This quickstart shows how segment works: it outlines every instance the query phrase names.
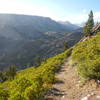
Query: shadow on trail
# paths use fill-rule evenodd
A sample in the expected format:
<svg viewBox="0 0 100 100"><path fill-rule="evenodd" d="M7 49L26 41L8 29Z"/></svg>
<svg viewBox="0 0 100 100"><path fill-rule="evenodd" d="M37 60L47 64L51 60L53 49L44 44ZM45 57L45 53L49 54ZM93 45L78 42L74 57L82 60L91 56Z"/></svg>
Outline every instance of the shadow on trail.
<svg viewBox="0 0 100 100"><path fill-rule="evenodd" d="M61 91L55 88L52 88L51 93L55 96L62 96L66 94L62 93L65 91Z"/></svg>
<svg viewBox="0 0 100 100"><path fill-rule="evenodd" d="M56 79L55 84L63 84L65 83L61 80L57 80Z"/></svg>
<svg viewBox="0 0 100 100"><path fill-rule="evenodd" d="M67 94L64 93L64 91L62 91L56 88L52 88L49 92L48 94L48 98L45 100L54 100L54 99L50 97L62 97Z"/></svg>

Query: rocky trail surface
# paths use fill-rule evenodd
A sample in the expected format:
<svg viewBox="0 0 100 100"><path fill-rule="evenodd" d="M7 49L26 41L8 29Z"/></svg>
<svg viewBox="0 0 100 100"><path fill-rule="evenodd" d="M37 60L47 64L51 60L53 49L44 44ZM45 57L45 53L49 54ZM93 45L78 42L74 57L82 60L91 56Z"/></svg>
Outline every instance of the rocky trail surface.
<svg viewBox="0 0 100 100"><path fill-rule="evenodd" d="M72 64L71 58L67 58L69 59L64 64L61 69L56 75L57 80L55 84L54 83L52 90L51 88L50 93L48 97L49 97L49 100L100 100L100 88L98 87L97 86L95 81L93 80L86 82L82 83L84 82L81 82L76 70L75 66L73 65Z"/></svg>

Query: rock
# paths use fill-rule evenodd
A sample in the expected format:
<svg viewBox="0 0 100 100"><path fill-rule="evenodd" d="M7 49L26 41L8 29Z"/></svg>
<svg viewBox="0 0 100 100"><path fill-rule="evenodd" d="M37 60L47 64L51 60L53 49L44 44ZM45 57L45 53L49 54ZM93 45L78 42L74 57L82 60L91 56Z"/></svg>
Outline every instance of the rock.
<svg viewBox="0 0 100 100"><path fill-rule="evenodd" d="M82 100L88 100L88 97L87 96L81 99Z"/></svg>
<svg viewBox="0 0 100 100"><path fill-rule="evenodd" d="M65 96L62 96L63 99Z"/></svg>
<svg viewBox="0 0 100 100"><path fill-rule="evenodd" d="M92 96L96 94L92 92L91 95Z"/></svg>
<svg viewBox="0 0 100 100"><path fill-rule="evenodd" d="M100 99L100 96L96 96L97 99Z"/></svg>
<svg viewBox="0 0 100 100"><path fill-rule="evenodd" d="M90 97L92 95L88 94L87 97Z"/></svg>

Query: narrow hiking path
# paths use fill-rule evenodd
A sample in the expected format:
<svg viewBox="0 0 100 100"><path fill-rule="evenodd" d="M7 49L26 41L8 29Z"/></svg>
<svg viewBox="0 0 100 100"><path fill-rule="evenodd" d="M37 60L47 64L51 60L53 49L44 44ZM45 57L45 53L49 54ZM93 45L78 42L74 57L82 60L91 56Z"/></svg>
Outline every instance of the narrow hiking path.
<svg viewBox="0 0 100 100"><path fill-rule="evenodd" d="M50 98L52 98L49 100L81 100L88 95L89 97L89 95L91 96L87 99L83 99L84 100L100 100L100 88L97 89L96 86L95 82L92 80L88 82L85 84L81 84L79 77L76 70L75 66L73 66L71 62L71 58L69 57L62 67L59 73L56 74L57 81L56 82L53 86L52 90L51 88L51 93L49 97Z"/></svg>

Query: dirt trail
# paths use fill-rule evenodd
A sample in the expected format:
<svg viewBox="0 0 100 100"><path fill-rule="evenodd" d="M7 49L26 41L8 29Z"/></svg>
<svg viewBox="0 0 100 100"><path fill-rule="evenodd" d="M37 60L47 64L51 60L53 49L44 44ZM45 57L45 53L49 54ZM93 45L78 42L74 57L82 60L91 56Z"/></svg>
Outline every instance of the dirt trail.
<svg viewBox="0 0 100 100"><path fill-rule="evenodd" d="M100 91L99 87L97 90L95 82L93 80L89 82L88 82L85 84L84 85L82 84L81 83L77 73L75 69L75 65L74 67L71 63L71 58L68 58L68 59L64 65L62 67L59 73L56 74L57 81L54 85L51 91L51 93L49 97L50 98L52 98L49 100L80 100L88 95L93 94L87 99L83 99L84 100L100 100Z"/></svg>

